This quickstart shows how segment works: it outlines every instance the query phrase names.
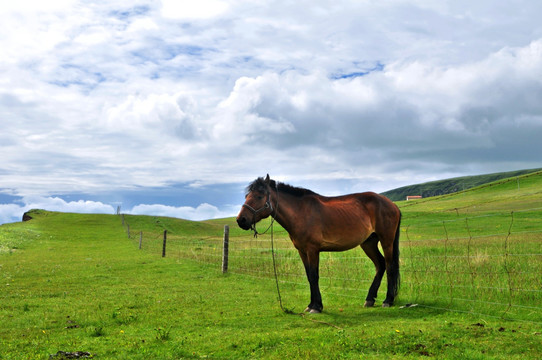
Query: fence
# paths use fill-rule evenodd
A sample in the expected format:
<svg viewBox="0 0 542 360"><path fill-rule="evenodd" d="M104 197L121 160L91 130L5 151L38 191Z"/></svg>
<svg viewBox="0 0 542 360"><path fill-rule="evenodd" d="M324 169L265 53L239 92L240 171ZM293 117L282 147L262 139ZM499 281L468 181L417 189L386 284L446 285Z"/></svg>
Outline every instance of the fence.
<svg viewBox="0 0 542 360"><path fill-rule="evenodd" d="M542 217L542 207L511 212L497 212L480 216L473 215L462 216L458 213L452 218L432 220L430 213L422 219L411 213L403 217L401 233L401 290L397 304L415 303L424 306L519 320L542 322L542 230L540 224ZM273 279L274 273L270 234L256 238L246 232L241 232L237 227L226 230L220 225L216 225L210 237L193 236L181 231L169 231L167 241L167 256L193 259L231 272L240 273L259 278ZM374 265L360 248L340 253L321 253L320 272L320 285L325 303L351 303L362 304L374 275ZM308 285L302 263L287 234L279 225L275 225L273 240L275 263L279 281L284 290L282 296L286 307L302 305L308 298ZM165 236L155 230L136 232L132 237L128 229L128 236L139 242L142 249L160 254L165 243ZM384 279L378 298L383 299L386 284ZM302 293L304 297L300 305L295 297ZM223 246L224 238L229 238L228 249ZM225 267L223 261L223 254L228 254ZM265 220L260 226L266 228Z"/></svg>
<svg viewBox="0 0 542 360"><path fill-rule="evenodd" d="M410 295L422 302L461 311L487 314L515 319L542 321L542 281L540 277L542 270L542 234L539 221L542 208L514 212L468 217L405 227L406 246L403 257L405 263L404 272L409 280L408 285Z"/></svg>

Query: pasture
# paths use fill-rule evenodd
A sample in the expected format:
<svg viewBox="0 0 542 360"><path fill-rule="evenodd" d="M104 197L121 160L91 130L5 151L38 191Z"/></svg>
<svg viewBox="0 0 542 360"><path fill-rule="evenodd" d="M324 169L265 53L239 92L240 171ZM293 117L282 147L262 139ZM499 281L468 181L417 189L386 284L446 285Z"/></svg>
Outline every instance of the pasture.
<svg viewBox="0 0 542 360"><path fill-rule="evenodd" d="M542 352L542 173L537 173L446 196L398 203L402 211L401 252L402 288L395 307L386 309L361 307L374 272L373 266L360 249L342 253L322 254L321 284L325 312L317 315L299 315L308 302L308 285L303 274L302 264L283 230L275 225L273 232L256 239L236 227L233 219L193 222L169 218L124 215L125 226L118 215L89 215L34 211L30 222L0 225L0 359L48 359L59 352L87 351L96 359L268 358L273 359L296 358L362 359L435 357L449 359L513 359L538 358ZM224 224L230 224L230 246L229 273L221 274L222 237ZM167 256L161 258L163 230L168 231ZM274 272L276 268L277 277L285 313L279 307ZM377 300L383 300L385 279ZM137 249L142 234L142 250ZM271 247L275 249L275 267ZM257 228L266 229L265 222Z"/></svg>

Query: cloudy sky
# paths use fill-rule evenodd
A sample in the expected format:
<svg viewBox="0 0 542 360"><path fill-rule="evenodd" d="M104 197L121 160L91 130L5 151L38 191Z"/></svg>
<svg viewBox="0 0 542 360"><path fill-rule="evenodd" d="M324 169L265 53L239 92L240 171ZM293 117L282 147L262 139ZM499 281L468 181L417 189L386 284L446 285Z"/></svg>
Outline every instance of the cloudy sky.
<svg viewBox="0 0 542 360"><path fill-rule="evenodd" d="M123 212L201 219L234 215L244 200L244 188L251 180L269 173L272 178L330 195L370 190L380 192L406 185L457 176L542 167L542 1L444 0L272 1L268 0L128 1L17 0L0 3L0 223L20 220L23 212L33 207L61 211L114 213L120 204Z"/></svg>

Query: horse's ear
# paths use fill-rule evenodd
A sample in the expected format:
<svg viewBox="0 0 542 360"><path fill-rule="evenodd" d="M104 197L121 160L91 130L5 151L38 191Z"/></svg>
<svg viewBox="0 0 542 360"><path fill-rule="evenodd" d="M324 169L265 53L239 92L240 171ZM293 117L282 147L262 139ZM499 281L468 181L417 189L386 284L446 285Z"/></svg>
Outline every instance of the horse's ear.
<svg viewBox="0 0 542 360"><path fill-rule="evenodd" d="M265 182L268 186L270 182L270 177L268 173L265 179Z"/></svg>

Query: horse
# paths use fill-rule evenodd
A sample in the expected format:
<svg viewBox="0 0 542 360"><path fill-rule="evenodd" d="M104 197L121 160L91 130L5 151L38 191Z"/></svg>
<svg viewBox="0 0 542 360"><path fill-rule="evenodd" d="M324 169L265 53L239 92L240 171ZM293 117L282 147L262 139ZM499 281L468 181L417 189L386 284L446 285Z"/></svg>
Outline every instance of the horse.
<svg viewBox="0 0 542 360"><path fill-rule="evenodd" d="M256 223L270 216L286 230L303 263L310 288L310 302L304 312L321 313L323 309L322 299L319 287L319 253L325 251L345 251L360 246L375 265L376 272L363 306L373 307L382 278L387 272L387 292L382 307L391 307L398 293L400 283L399 260L399 240L401 213L398 207L389 199L381 195L371 192L358 193L333 197L322 196L310 190L271 180L268 173L266 178L259 177L247 186L244 203L236 219L238 226L244 230L252 230L256 233ZM378 242L381 243L384 255L378 250Z"/></svg>

